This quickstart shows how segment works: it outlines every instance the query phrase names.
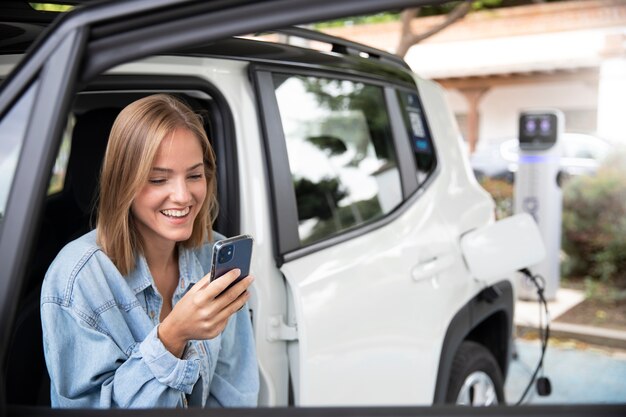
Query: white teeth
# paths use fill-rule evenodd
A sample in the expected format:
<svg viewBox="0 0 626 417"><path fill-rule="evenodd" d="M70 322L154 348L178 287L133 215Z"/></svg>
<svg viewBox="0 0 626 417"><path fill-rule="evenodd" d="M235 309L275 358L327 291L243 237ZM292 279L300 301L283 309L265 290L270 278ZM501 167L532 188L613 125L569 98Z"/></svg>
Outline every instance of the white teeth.
<svg viewBox="0 0 626 417"><path fill-rule="evenodd" d="M181 210L162 210L161 212L165 215L171 217L182 217L188 214L191 208L187 207L185 209Z"/></svg>

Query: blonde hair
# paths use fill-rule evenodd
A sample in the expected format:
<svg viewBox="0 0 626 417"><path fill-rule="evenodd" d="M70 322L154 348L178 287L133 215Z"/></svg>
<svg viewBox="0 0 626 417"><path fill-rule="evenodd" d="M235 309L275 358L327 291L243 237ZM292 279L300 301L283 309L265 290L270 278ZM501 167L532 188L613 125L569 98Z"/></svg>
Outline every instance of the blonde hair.
<svg viewBox="0 0 626 417"><path fill-rule="evenodd" d="M126 275L134 269L136 255L143 252L143 243L130 209L134 199L147 182L158 148L162 141L178 128L186 129L194 133L202 146L207 188L206 197L194 222L192 234L188 240L179 243L184 247L198 247L207 239L212 239L212 225L217 215L218 207L216 193L216 165L214 153L204 129L201 118L182 102L172 96L164 94L156 94L137 100L123 109L116 119L111 130L100 177L100 189L96 230L98 243L122 274Z"/></svg>

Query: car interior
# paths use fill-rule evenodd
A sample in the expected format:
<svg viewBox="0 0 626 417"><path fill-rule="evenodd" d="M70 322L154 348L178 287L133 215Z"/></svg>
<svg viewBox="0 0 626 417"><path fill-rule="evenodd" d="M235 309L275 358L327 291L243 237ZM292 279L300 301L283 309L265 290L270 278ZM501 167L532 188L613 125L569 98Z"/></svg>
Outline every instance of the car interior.
<svg viewBox="0 0 626 417"><path fill-rule="evenodd" d="M137 92L119 91L103 93L79 93L74 103L72 113L68 118L69 156L62 145L55 169L61 171L62 184L57 191L50 188L41 214L34 246L23 285L9 345L4 375L6 381L11 381L6 387L7 404L50 406L50 382L44 358L40 313L40 293L43 280L48 267L62 247L95 227L99 173L103 161L110 130L115 119L124 106L139 98L161 91L141 91ZM181 91L166 91L181 98L203 117L206 131L213 145L219 162L220 154L215 138L223 134L216 127L219 114L214 111L210 112L212 98L205 94ZM214 226L217 231L228 232L232 220L223 211ZM60 179L54 171L51 175L51 183ZM224 190L223 184L218 182L218 190ZM226 194L218 191L218 198Z"/></svg>

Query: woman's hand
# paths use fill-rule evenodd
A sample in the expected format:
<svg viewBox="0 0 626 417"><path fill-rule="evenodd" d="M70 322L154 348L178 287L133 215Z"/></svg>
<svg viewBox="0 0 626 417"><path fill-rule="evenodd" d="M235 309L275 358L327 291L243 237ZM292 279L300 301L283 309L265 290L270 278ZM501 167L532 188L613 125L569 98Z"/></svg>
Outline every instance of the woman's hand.
<svg viewBox="0 0 626 417"><path fill-rule="evenodd" d="M244 306L249 297L247 289L255 278L248 276L223 293L228 286L240 276L240 269L236 269L227 273L211 282L208 274L195 284L181 299L166 318L159 324L158 336L166 348L177 357L181 357L188 340L202 340L215 338L224 330L230 317Z"/></svg>

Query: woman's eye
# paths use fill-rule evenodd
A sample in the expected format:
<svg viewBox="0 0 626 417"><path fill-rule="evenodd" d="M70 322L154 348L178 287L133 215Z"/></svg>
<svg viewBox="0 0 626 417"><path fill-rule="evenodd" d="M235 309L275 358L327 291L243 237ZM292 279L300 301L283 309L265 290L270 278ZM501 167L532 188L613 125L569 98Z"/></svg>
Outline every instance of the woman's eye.
<svg viewBox="0 0 626 417"><path fill-rule="evenodd" d="M152 184L156 185L163 184L166 182L166 179L160 178L155 178L153 179L149 179L149 183Z"/></svg>
<svg viewBox="0 0 626 417"><path fill-rule="evenodd" d="M192 180L199 180L203 178L205 176L202 174L193 174L188 177Z"/></svg>

